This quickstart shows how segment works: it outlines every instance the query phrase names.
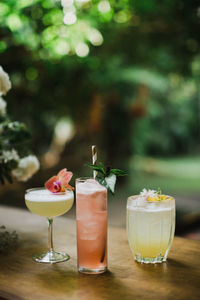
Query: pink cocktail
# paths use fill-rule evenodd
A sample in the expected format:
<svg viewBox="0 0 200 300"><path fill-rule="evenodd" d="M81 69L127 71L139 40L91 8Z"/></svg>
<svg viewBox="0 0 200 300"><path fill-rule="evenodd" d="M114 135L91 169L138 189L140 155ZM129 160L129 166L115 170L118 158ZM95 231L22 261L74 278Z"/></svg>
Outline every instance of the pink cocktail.
<svg viewBox="0 0 200 300"><path fill-rule="evenodd" d="M106 271L107 267L107 189L101 185L95 180L91 178L81 178L76 180L76 213L77 235L77 244L78 266L79 271L85 273L92 274L102 273Z"/></svg>

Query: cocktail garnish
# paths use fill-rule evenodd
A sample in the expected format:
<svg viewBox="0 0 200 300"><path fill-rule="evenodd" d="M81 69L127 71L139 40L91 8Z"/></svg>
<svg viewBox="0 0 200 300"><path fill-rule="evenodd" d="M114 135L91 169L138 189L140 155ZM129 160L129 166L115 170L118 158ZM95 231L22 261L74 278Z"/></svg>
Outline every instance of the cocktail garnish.
<svg viewBox="0 0 200 300"><path fill-rule="evenodd" d="M155 202L165 200L171 198L167 196L163 194L162 193L160 189L159 188L156 192L156 190L150 190L150 189L148 190L144 188L140 194L142 197L146 198L147 201L151 202Z"/></svg>
<svg viewBox="0 0 200 300"><path fill-rule="evenodd" d="M87 165L93 169L93 170L97 172L96 180L102 185L108 189L113 195L114 193L117 176L124 176L128 174L124 171L119 169L112 169L109 167L105 167L103 163L99 163L98 165L96 164L89 164Z"/></svg>
<svg viewBox="0 0 200 300"><path fill-rule="evenodd" d="M64 168L55 176L51 177L45 184L45 188L52 192L53 193L65 192L67 190L65 189L74 190L74 189L70 184L69 186L69 181L70 181L73 175L73 173L69 171L68 172L66 168Z"/></svg>

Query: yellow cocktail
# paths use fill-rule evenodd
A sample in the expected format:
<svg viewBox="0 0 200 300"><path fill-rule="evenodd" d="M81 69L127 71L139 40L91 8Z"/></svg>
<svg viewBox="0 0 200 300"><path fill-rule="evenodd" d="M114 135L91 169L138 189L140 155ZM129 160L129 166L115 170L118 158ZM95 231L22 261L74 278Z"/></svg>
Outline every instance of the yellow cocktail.
<svg viewBox="0 0 200 300"><path fill-rule="evenodd" d="M144 197L140 195L136 196L130 197L129 196L127 204L127 231L129 243L132 252L135 259L140 262L149 263L154 263L159 262L166 261L169 250L173 240L175 227L175 202L174 198L166 196L163 200L155 201L152 199L149 201Z"/></svg>
<svg viewBox="0 0 200 300"><path fill-rule="evenodd" d="M72 191L68 191L63 193L53 194L49 191L46 189L33 189L28 191L30 192L25 194L25 201L26 205L30 211L38 215L50 218L53 217L61 215L67 212L72 207L74 199L73 193Z"/></svg>
<svg viewBox="0 0 200 300"><path fill-rule="evenodd" d="M55 252L53 248L53 240L52 233L53 217L57 216L62 215L68 211L72 207L74 199L73 191L69 190L65 190L64 192L52 193L48 189L44 188L32 188L34 189L27 190L25 196L25 201L26 205L30 211L36 214L47 218L49 226L48 229L48 251L34 256L33 258L36 262L45 263L54 263L66 261L70 258L68 254L61 252Z"/></svg>

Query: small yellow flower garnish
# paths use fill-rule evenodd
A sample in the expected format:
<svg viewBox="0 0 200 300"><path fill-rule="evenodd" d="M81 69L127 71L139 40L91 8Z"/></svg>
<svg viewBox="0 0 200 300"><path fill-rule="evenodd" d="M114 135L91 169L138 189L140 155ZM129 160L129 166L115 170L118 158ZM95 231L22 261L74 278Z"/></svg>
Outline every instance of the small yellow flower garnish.
<svg viewBox="0 0 200 300"><path fill-rule="evenodd" d="M167 196L165 195L160 195L159 198L160 196L160 200L166 200L167 198Z"/></svg>
<svg viewBox="0 0 200 300"><path fill-rule="evenodd" d="M161 195L161 191L160 189L156 191L157 190L149 190L143 189L143 191L139 194L144 197L145 197L147 201L152 202L156 202L169 199L169 196L162 194Z"/></svg>
<svg viewBox="0 0 200 300"><path fill-rule="evenodd" d="M149 197L148 196L147 201L153 202L160 201L159 197Z"/></svg>

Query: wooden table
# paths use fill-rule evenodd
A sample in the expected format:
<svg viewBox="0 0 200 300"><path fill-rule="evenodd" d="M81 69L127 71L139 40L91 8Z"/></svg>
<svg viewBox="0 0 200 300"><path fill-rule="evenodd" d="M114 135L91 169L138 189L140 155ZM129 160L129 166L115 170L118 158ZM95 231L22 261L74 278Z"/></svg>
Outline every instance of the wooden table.
<svg viewBox="0 0 200 300"><path fill-rule="evenodd" d="M54 238L56 250L65 251L70 254L71 259L67 262L51 265L35 263L32 259L32 255L46 249L47 225L44 219L28 212L28 211L0 206L0 224L4 224L11 230L17 230L19 237L19 245L17 249L7 254L0 254L0 299L32 299L36 300L43 299L53 300L72 299L84 300L111 299L152 299L156 300L165 299L200 299L200 242L176 237L169 255L168 263L152 265L138 264L133 259L128 244L125 229L119 228L109 228L109 272L99 275L84 275L77 272L76 263L76 251L75 220L64 217L55 218L54 226Z"/></svg>

